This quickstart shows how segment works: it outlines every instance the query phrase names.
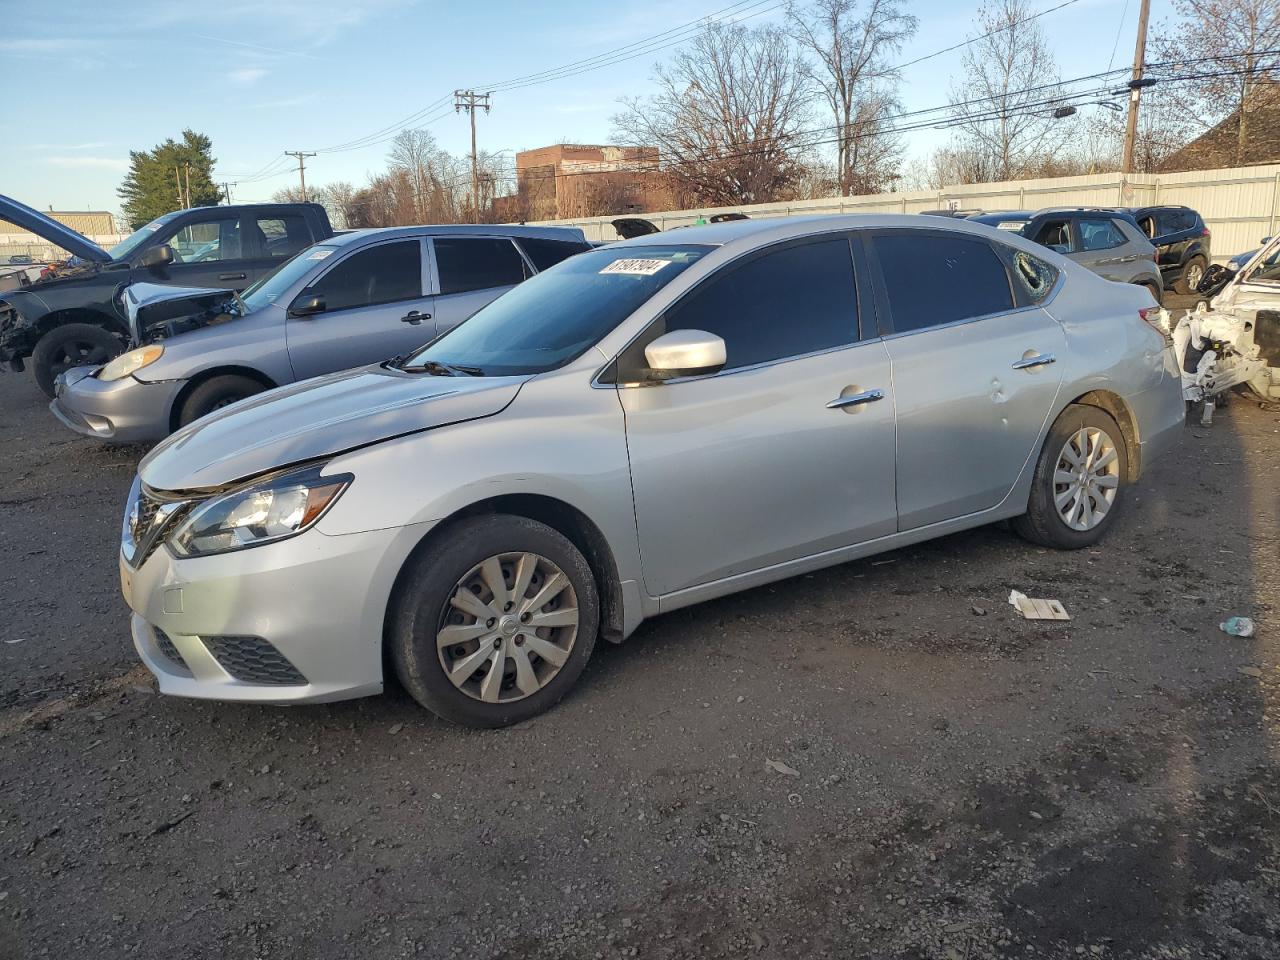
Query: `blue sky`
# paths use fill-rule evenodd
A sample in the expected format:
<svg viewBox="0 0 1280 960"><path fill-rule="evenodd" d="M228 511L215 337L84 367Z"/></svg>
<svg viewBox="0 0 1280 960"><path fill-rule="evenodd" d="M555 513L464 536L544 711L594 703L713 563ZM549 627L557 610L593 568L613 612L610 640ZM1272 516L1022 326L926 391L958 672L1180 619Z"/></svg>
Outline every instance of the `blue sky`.
<svg viewBox="0 0 1280 960"><path fill-rule="evenodd" d="M597 0L488 0L484 4L413 0L228 0L206 5L154 0L62 0L55 15L17 15L20 0L1 0L0 69L8 116L0 159L0 191L40 208L118 210L116 192L131 149L146 149L189 126L212 137L219 179L248 181L250 175L282 171L233 190L235 201L264 200L281 187L296 183L296 169L277 159L283 150L314 150L344 143L393 124L461 87L485 86L604 53L723 9L731 0L660 0L602 3ZM492 114L479 118L480 149L526 149L560 141L607 142L619 98L649 91L652 66L670 50L642 56L585 74L494 95ZM1064 78L1101 71L1130 63L1138 0L1080 0L1042 19ZM976 0L909 0L922 25L899 59L912 60L975 35ZM941 104L960 65L960 50L907 69L901 91L908 110ZM385 142L359 149L328 153L307 160L309 184L345 179L359 184L384 166ZM428 127L444 147L461 154L470 150L466 117L447 109ZM939 132L911 134L910 153L920 155L946 137ZM1170 0L1152 0L1152 27L1171 15ZM782 22L782 10L767 10L746 23ZM1033 11L1052 7L1062 0L1028 0Z"/></svg>

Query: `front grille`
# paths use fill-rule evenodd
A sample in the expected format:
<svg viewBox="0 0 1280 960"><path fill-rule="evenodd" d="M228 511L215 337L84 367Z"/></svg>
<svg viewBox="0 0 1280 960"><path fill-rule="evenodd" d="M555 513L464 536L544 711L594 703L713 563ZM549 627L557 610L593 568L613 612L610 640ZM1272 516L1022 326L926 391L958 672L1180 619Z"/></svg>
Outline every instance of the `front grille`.
<svg viewBox="0 0 1280 960"><path fill-rule="evenodd" d="M160 547L170 530L189 513L193 505L192 501L164 500L152 495L144 486L139 491L129 522L128 539L132 541L132 556L126 556L132 567L139 568Z"/></svg>
<svg viewBox="0 0 1280 960"><path fill-rule="evenodd" d="M163 656L176 666L185 670L189 669L180 652L167 633L157 628L153 628L153 637L157 647Z"/></svg>
<svg viewBox="0 0 1280 960"><path fill-rule="evenodd" d="M241 682L264 685L306 685L306 679L290 661L271 644L262 638L247 636L216 636L202 638L207 649L230 675Z"/></svg>

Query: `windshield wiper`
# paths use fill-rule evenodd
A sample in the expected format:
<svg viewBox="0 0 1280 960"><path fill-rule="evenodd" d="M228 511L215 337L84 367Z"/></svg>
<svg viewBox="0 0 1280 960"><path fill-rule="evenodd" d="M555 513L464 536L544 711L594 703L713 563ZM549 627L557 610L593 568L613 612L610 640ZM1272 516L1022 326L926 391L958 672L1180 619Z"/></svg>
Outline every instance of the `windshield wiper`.
<svg viewBox="0 0 1280 960"><path fill-rule="evenodd" d="M461 374L479 377L484 376L482 368L462 365L448 364L433 360L425 360L416 364L399 366L403 371L412 373L423 372L437 376L456 376Z"/></svg>

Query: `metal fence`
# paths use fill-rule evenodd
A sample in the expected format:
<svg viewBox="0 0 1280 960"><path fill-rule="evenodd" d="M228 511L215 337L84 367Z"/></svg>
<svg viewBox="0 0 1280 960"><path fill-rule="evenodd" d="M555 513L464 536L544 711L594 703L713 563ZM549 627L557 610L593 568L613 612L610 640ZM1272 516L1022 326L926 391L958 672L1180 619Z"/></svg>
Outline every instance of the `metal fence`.
<svg viewBox="0 0 1280 960"><path fill-rule="evenodd" d="M910 213L947 208L996 210L1033 209L1055 206L1137 206L1180 203L1200 212L1212 234L1211 250L1217 261L1258 246L1262 237L1273 234L1280 214L1280 164L1170 174L1105 174L951 186L944 189L751 205L661 212L641 215L663 229L696 223L718 213L743 212L756 219L815 214ZM539 222L545 224L580 226L590 240L607 241L618 239L609 216Z"/></svg>
<svg viewBox="0 0 1280 960"><path fill-rule="evenodd" d="M7 264L11 255L26 255L38 262L51 262L68 258L68 252L29 233L19 234L0 234L0 265ZM109 249L125 238L125 234L112 234L110 235L92 235L87 238L105 249Z"/></svg>

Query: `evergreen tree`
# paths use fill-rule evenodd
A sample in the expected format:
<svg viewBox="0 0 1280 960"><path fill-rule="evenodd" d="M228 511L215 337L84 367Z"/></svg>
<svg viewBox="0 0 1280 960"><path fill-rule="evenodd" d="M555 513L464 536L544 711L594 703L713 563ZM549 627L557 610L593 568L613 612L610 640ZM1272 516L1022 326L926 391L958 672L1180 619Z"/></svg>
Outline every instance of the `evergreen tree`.
<svg viewBox="0 0 1280 960"><path fill-rule="evenodd" d="M181 208L214 205L221 200L221 192L212 179L213 158L211 139L188 128L183 131L180 142L170 138L149 151L130 151L130 169L117 192L122 201L122 209L133 230L165 213Z"/></svg>

